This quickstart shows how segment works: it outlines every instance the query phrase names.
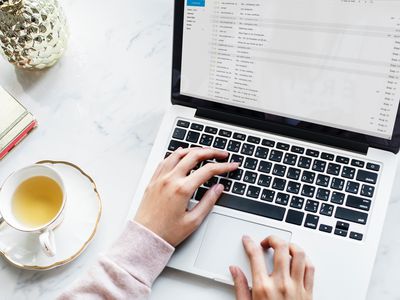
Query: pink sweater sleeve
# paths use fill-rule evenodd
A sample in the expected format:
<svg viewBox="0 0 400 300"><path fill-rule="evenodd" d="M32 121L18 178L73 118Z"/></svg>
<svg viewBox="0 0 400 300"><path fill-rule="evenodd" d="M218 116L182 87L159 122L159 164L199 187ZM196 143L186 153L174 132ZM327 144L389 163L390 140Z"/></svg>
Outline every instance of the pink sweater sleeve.
<svg viewBox="0 0 400 300"><path fill-rule="evenodd" d="M100 257L95 266L91 268L88 274L81 278L69 289L58 298L62 300L69 299L147 299L150 293L152 284L165 267L175 249L162 239L152 232L144 227L134 222L129 222L122 234L107 254Z"/></svg>

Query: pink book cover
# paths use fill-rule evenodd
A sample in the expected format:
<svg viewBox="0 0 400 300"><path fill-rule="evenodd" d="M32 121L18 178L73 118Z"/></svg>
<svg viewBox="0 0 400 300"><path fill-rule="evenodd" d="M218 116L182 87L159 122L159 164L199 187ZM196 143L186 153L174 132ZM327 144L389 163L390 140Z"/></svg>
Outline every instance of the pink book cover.
<svg viewBox="0 0 400 300"><path fill-rule="evenodd" d="M2 159L17 145L37 126L37 122L31 113L29 113L23 105L22 105L14 98L2 88L0 86L0 160Z"/></svg>

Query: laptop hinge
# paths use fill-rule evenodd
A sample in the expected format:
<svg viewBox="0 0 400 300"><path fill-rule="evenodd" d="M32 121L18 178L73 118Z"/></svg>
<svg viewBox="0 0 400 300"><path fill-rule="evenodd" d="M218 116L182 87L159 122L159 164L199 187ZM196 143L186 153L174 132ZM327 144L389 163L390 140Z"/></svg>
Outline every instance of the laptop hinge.
<svg viewBox="0 0 400 300"><path fill-rule="evenodd" d="M196 112L196 117L226 123L232 125L254 129L285 136L326 145L359 153L367 154L369 145L365 143L324 134L309 131L304 129L291 127L283 124L279 124L259 119L242 116L226 112L204 108L198 108Z"/></svg>

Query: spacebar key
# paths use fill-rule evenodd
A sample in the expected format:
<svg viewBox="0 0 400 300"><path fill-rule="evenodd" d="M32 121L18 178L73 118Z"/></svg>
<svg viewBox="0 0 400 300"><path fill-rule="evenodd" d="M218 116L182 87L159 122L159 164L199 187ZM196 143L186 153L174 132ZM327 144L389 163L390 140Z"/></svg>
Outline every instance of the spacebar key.
<svg viewBox="0 0 400 300"><path fill-rule="evenodd" d="M224 193L222 195L216 204L225 207L265 217L281 221L283 220L286 209L283 207L273 205L266 203L250 200L246 198Z"/></svg>

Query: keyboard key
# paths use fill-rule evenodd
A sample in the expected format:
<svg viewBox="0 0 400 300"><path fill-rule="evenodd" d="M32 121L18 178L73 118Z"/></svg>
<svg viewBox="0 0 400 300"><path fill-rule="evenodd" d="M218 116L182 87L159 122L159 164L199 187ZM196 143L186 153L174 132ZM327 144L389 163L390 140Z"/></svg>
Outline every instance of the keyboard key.
<svg viewBox="0 0 400 300"><path fill-rule="evenodd" d="M184 148L188 148L189 146L189 144L187 143L174 140L171 140L169 145L168 148L169 151L174 151L178 149L180 147Z"/></svg>
<svg viewBox="0 0 400 300"><path fill-rule="evenodd" d="M363 237L363 234L355 232L350 232L350 236L348 236L352 239L356 239L355 240L361 241Z"/></svg>
<svg viewBox="0 0 400 300"><path fill-rule="evenodd" d="M380 166L378 164L368 163L367 162L366 168L370 170L377 171L381 170L380 169Z"/></svg>
<svg viewBox="0 0 400 300"><path fill-rule="evenodd" d="M283 177L285 174L286 170L286 166L277 164L275 164L273 169L272 172L273 175Z"/></svg>
<svg viewBox="0 0 400 300"><path fill-rule="evenodd" d="M172 153L171 152L167 152L164 157L164 159L168 158Z"/></svg>
<svg viewBox="0 0 400 300"><path fill-rule="evenodd" d="M347 231L339 229L336 228L334 232L335 235L337 235L345 237L347 236Z"/></svg>
<svg viewBox="0 0 400 300"><path fill-rule="evenodd" d="M311 165L311 159L307 157L302 156L299 158L298 165L298 166L305 169L309 169Z"/></svg>
<svg viewBox="0 0 400 300"><path fill-rule="evenodd" d="M301 170L299 169L290 167L288 170L287 175L288 178L291 179L298 180L300 178Z"/></svg>
<svg viewBox="0 0 400 300"><path fill-rule="evenodd" d="M351 164L351 165L356 167L363 168L365 163L363 161L355 159L352 159Z"/></svg>
<svg viewBox="0 0 400 300"><path fill-rule="evenodd" d="M343 204L345 196L345 194L338 192L333 192L331 198L331 202L337 204Z"/></svg>
<svg viewBox="0 0 400 300"><path fill-rule="evenodd" d="M303 154L305 150L303 147L296 146L292 146L291 148L291 152L299 154Z"/></svg>
<svg viewBox="0 0 400 300"><path fill-rule="evenodd" d="M345 222L339 221L337 221L336 226L335 228L340 229L346 231L348 231L350 224Z"/></svg>
<svg viewBox="0 0 400 300"><path fill-rule="evenodd" d="M203 130L207 133L213 134L217 134L218 130L218 129L214 127L206 126L205 130Z"/></svg>
<svg viewBox="0 0 400 300"><path fill-rule="evenodd" d="M285 143L278 142L276 146L277 149L288 151L290 147L291 146Z"/></svg>
<svg viewBox="0 0 400 300"><path fill-rule="evenodd" d="M313 172L307 171L303 171L301 178L301 181L304 182L309 183L313 183L314 181L315 175L317 175Z"/></svg>
<svg viewBox="0 0 400 300"><path fill-rule="evenodd" d="M333 212L334 206L326 203L322 203L320 211L320 214L328 216L332 216Z"/></svg>
<svg viewBox="0 0 400 300"><path fill-rule="evenodd" d="M328 201L329 199L330 194L330 190L325 189L321 188L318 188L316 196L317 199L324 201Z"/></svg>
<svg viewBox="0 0 400 300"><path fill-rule="evenodd" d="M229 192L231 188L232 184L232 181L227 179L221 178L219 182L221 184L224 186L224 190L225 192Z"/></svg>
<svg viewBox="0 0 400 300"><path fill-rule="evenodd" d="M252 136L248 136L247 141L247 142L255 144L259 144L261 140L260 138Z"/></svg>
<svg viewBox="0 0 400 300"><path fill-rule="evenodd" d="M329 185L330 177L325 175L319 174L317 175L316 184L320 186L327 187Z"/></svg>
<svg viewBox="0 0 400 300"><path fill-rule="evenodd" d="M256 182L257 177L257 173L249 171L246 171L244 175L243 181L247 183L251 183L252 184Z"/></svg>
<svg viewBox="0 0 400 300"><path fill-rule="evenodd" d="M338 178L334 177L336 178L333 178L331 184L331 188L338 190L342 190L344 186L345 181L342 179Z"/></svg>
<svg viewBox="0 0 400 300"><path fill-rule="evenodd" d="M186 121L180 120L177 121L177 126L187 128L189 127L190 123Z"/></svg>
<svg viewBox="0 0 400 300"><path fill-rule="evenodd" d="M334 160L334 155L332 154L327 153L323 152L321 155L321 159L332 161Z"/></svg>
<svg viewBox="0 0 400 300"><path fill-rule="evenodd" d="M285 191L286 181L285 179L278 178L274 178L272 186L273 189L279 190L283 191L284 189Z"/></svg>
<svg viewBox="0 0 400 300"><path fill-rule="evenodd" d="M200 200L203 198L204 194L209 190L206 188L201 187L196 191L195 200L201 201Z"/></svg>
<svg viewBox="0 0 400 300"><path fill-rule="evenodd" d="M240 181L242 177L243 173L243 169L237 169L237 170L230 172L228 177L231 179L237 180Z"/></svg>
<svg viewBox="0 0 400 300"><path fill-rule="evenodd" d="M199 132L189 131L188 136L187 134L186 141L187 141L191 143L197 143L199 139L200 135L200 133Z"/></svg>
<svg viewBox="0 0 400 300"><path fill-rule="evenodd" d="M346 185L346 192L350 193L357 194L359 189L360 184L356 182L350 181L348 181Z"/></svg>
<svg viewBox="0 0 400 300"><path fill-rule="evenodd" d="M336 210L335 214L335 218L357 223L365 225L367 221L368 215L367 213L357 211L341 207L337 207Z"/></svg>
<svg viewBox="0 0 400 300"><path fill-rule="evenodd" d="M230 138L232 134L232 132L227 130L221 129L219 131L219 136Z"/></svg>
<svg viewBox="0 0 400 300"><path fill-rule="evenodd" d="M173 136L172 136L174 139L183 140L185 136L187 131L185 129L179 128L175 128L173 134Z"/></svg>
<svg viewBox="0 0 400 300"><path fill-rule="evenodd" d="M316 213L318 211L319 203L318 201L311 200L307 200L305 208L306 211L312 212Z"/></svg>
<svg viewBox="0 0 400 300"><path fill-rule="evenodd" d="M289 208L285 221L288 223L296 225L301 225L304 217L304 213L302 212L290 209Z"/></svg>
<svg viewBox="0 0 400 300"><path fill-rule="evenodd" d="M278 192L277 195L275 202L275 203L283 205L287 206L286 205L288 204L290 196L289 195L284 193Z"/></svg>
<svg viewBox="0 0 400 300"><path fill-rule="evenodd" d="M310 149L307 149L306 151L306 155L309 156L314 157L318 157L319 155L319 151L314 150Z"/></svg>
<svg viewBox="0 0 400 300"><path fill-rule="evenodd" d="M211 146L213 140L213 136L206 134L202 134L201 138L200 139L200 144L203 145L207 146Z"/></svg>
<svg viewBox="0 0 400 300"><path fill-rule="evenodd" d="M251 144L244 143L242 148L241 153L249 156L252 156L254 152L255 146Z"/></svg>
<svg viewBox="0 0 400 300"><path fill-rule="evenodd" d="M363 170L358 170L356 179L359 181L365 182L366 183L375 184L377 180L377 173L367 171Z"/></svg>
<svg viewBox="0 0 400 300"><path fill-rule="evenodd" d="M362 210L369 211L370 209L371 204L371 200L359 197L352 195L348 195L347 198L346 202L346 206L356 208Z"/></svg>
<svg viewBox="0 0 400 300"><path fill-rule="evenodd" d="M241 145L241 143L237 141L231 140L230 140L228 144L227 150L233 152L239 152Z"/></svg>
<svg viewBox="0 0 400 300"><path fill-rule="evenodd" d="M293 194L298 194L300 191L301 184L297 182L291 181L289 181L287 186L286 191Z"/></svg>
<svg viewBox="0 0 400 300"><path fill-rule="evenodd" d="M263 189L261 196L261 200L268 201L268 202L272 202L274 198L275 195L275 191L267 189Z"/></svg>
<svg viewBox="0 0 400 300"><path fill-rule="evenodd" d="M231 157L230 163L231 162L236 162L240 164L241 165L242 165L244 158L244 156L233 154Z"/></svg>
<svg viewBox="0 0 400 300"><path fill-rule="evenodd" d="M256 169L258 161L257 159L252 159L254 158L247 157L244 164L244 168L254 170Z"/></svg>
<svg viewBox="0 0 400 300"><path fill-rule="evenodd" d="M218 179L217 177L213 177L211 178L204 183L204 186L209 187L209 188L218 183Z"/></svg>
<svg viewBox="0 0 400 300"><path fill-rule="evenodd" d="M283 161L284 164L292 165L292 166L296 165L297 159L297 155L289 153L286 153Z"/></svg>
<svg viewBox="0 0 400 300"><path fill-rule="evenodd" d="M260 161L259 167L258 170L259 172L268 173L270 172L272 167L272 163L265 161Z"/></svg>
<svg viewBox="0 0 400 300"><path fill-rule="evenodd" d="M191 127L190 128L197 131L202 131L204 127L203 125L195 123L192 123Z"/></svg>
<svg viewBox="0 0 400 300"><path fill-rule="evenodd" d="M355 168L349 167L343 167L343 169L341 175L343 177L349 179L353 179L355 174Z"/></svg>
<svg viewBox="0 0 400 300"><path fill-rule="evenodd" d="M245 193L246 185L238 182L235 182L233 186L232 192L236 194L243 195Z"/></svg>
<svg viewBox="0 0 400 300"><path fill-rule="evenodd" d="M260 196L261 188L254 186L249 186L246 194L248 197L256 199Z"/></svg>
<svg viewBox="0 0 400 300"><path fill-rule="evenodd" d="M256 150L255 155L257 158L266 159L268 155L269 150L267 150L269 149L264 147L258 146Z"/></svg>
<svg viewBox="0 0 400 300"><path fill-rule="evenodd" d="M339 175L341 166L337 164L333 163L329 163L328 166L327 173L333 175L337 175L335 176Z"/></svg>
<svg viewBox="0 0 400 300"><path fill-rule="evenodd" d="M313 186L308 185L304 184L302 190L301 195L311 198L314 196L315 191L315 187Z"/></svg>
<svg viewBox="0 0 400 300"><path fill-rule="evenodd" d="M227 143L227 139L219 137L216 137L213 145L214 148L223 149L221 150L225 149Z"/></svg>
<svg viewBox="0 0 400 300"><path fill-rule="evenodd" d="M286 210L286 208L262 202L256 201L249 201L248 199L241 197L229 194L223 193L216 204L225 207L241 211L248 213L257 215L281 221L283 220Z"/></svg>
<svg viewBox="0 0 400 300"><path fill-rule="evenodd" d="M336 158L336 162L344 164L349 164L350 159L346 157L341 156L337 156Z"/></svg>
<svg viewBox="0 0 400 300"><path fill-rule="evenodd" d="M246 139L246 135L245 135L241 133L234 133L233 135L233 139L240 140L240 141L244 141Z"/></svg>
<svg viewBox="0 0 400 300"><path fill-rule="evenodd" d="M363 184L361 188L361 195L367 197L372 198L374 193L375 188L374 187L369 185Z"/></svg>
<svg viewBox="0 0 400 300"><path fill-rule="evenodd" d="M307 214L306 219L304 223L304 226L308 228L315 229L316 229L318 224L319 218L319 216L310 214Z"/></svg>
<svg viewBox="0 0 400 300"><path fill-rule="evenodd" d="M326 162L321 160L316 160L318 159L314 160L313 167L312 165L312 170L320 172L324 172L326 167Z"/></svg>
<svg viewBox="0 0 400 300"><path fill-rule="evenodd" d="M333 229L333 227L328 225L322 224L320 224L319 229L320 231L328 233L331 233Z"/></svg>
<svg viewBox="0 0 400 300"><path fill-rule="evenodd" d="M269 159L276 162L281 162L283 156L283 152L278 150L273 150L270 152L270 156Z"/></svg>
<svg viewBox="0 0 400 300"><path fill-rule="evenodd" d="M269 147L273 147L275 146L275 142L267 139L263 139L262 141L262 145Z"/></svg>
<svg viewBox="0 0 400 300"><path fill-rule="evenodd" d="M269 187L271 183L272 177L267 175L260 174L257 184L264 187Z"/></svg>
<svg viewBox="0 0 400 300"><path fill-rule="evenodd" d="M292 198L290 204L291 207L299 209L302 209L304 202L304 198L295 196L292 196Z"/></svg>

